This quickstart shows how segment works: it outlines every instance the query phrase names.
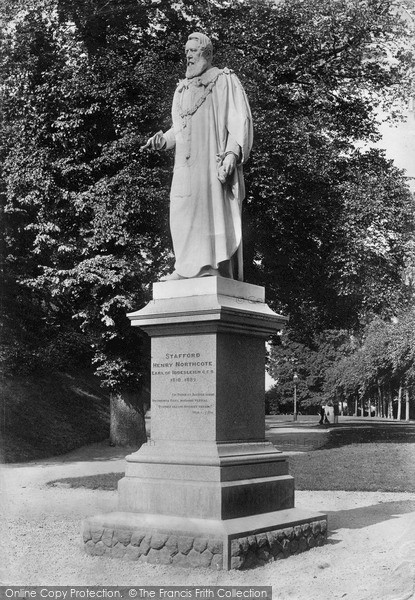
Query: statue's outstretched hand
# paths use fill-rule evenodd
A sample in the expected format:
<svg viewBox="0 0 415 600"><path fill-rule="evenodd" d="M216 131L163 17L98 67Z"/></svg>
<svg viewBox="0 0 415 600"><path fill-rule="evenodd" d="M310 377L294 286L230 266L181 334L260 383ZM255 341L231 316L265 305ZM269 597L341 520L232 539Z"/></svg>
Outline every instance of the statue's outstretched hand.
<svg viewBox="0 0 415 600"><path fill-rule="evenodd" d="M163 135L163 133L160 129L160 131L156 133L156 134L149 138L145 145L144 145L140 147L140 151L150 148L154 150L160 150L165 146L166 142L166 140Z"/></svg>

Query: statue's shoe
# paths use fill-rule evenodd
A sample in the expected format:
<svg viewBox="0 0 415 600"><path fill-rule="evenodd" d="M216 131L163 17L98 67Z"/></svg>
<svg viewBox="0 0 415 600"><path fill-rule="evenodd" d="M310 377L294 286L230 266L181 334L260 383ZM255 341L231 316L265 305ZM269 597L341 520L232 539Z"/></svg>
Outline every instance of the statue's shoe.
<svg viewBox="0 0 415 600"><path fill-rule="evenodd" d="M219 275L219 271L220 270L209 267L201 270L197 277L220 276Z"/></svg>
<svg viewBox="0 0 415 600"><path fill-rule="evenodd" d="M204 267L196 276L196 278L203 277L215 276L219 276L219 270L211 267ZM163 282L165 281L169 281L182 280L187 278L182 276L176 271L172 273L164 276L159 279Z"/></svg>
<svg viewBox="0 0 415 600"><path fill-rule="evenodd" d="M160 278L160 281L171 281L185 279L185 278L181 276L176 272L178 271L174 271L174 272L168 275L166 275Z"/></svg>

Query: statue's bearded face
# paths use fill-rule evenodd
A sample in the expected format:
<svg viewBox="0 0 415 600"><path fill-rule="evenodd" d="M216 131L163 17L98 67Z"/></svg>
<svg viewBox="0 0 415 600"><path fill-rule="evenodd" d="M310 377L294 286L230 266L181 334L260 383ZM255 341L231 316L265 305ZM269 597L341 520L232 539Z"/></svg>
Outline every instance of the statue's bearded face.
<svg viewBox="0 0 415 600"><path fill-rule="evenodd" d="M186 43L185 50L187 66L186 75L188 79L201 75L207 68L209 64L209 60L204 56L203 51L198 40L192 39Z"/></svg>

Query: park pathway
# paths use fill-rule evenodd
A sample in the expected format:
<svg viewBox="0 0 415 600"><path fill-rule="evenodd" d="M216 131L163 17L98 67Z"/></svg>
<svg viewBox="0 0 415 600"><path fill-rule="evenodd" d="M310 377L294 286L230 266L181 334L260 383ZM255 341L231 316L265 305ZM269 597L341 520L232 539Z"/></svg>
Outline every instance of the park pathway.
<svg viewBox="0 0 415 600"><path fill-rule="evenodd" d="M402 600L413 597L415 570L415 494L399 493L323 491L315 492L300 491L296 493L296 506L328 513L330 534L327 546L246 572L212 572L200 569L190 571L164 566L132 563L85 555L80 546L80 521L87 516L116 509L117 497L116 492L46 486L47 481L66 477L123 471L125 451L110 447L104 443L85 447L62 457L18 465L4 465L0 471L2 524L1 531L0 579L4 584L35 585L273 585L275 600L331 600L339 597L348 600Z"/></svg>

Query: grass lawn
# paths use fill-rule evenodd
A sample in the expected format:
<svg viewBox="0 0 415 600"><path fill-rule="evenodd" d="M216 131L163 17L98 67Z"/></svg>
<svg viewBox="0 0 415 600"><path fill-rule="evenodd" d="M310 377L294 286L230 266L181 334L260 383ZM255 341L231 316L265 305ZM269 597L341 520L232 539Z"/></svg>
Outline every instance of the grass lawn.
<svg viewBox="0 0 415 600"><path fill-rule="evenodd" d="M331 448L293 455L289 457L290 471L295 478L296 489L303 490L323 490L415 492L415 444L407 443L373 443L352 444L338 448Z"/></svg>
<svg viewBox="0 0 415 600"><path fill-rule="evenodd" d="M351 444L337 448L323 449L289 456L290 473L295 477L296 490L327 490L364 491L415 492L415 444L407 443L373 443ZM123 477L123 473L109 473L101 475L62 479L50 482L49 485L56 485L68 487L84 487L90 489L115 490L119 479Z"/></svg>
<svg viewBox="0 0 415 600"><path fill-rule="evenodd" d="M110 473L81 477L66 478L55 480L48 482L49 486L76 488L83 488L95 490L99 489L102 490L116 490L118 482L125 474L121 472L119 473Z"/></svg>

